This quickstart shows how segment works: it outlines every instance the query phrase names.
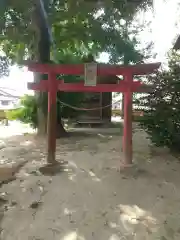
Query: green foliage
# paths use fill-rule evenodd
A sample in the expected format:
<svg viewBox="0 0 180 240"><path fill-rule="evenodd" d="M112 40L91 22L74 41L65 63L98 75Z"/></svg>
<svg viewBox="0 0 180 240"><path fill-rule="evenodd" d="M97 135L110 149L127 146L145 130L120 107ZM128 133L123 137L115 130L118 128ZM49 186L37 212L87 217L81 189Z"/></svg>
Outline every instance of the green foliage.
<svg viewBox="0 0 180 240"><path fill-rule="evenodd" d="M13 110L9 111L7 114L8 119L11 120L19 120L24 123L30 124L33 128L36 128L37 126L37 105L35 97L30 95L25 95L21 100L21 106L23 107Z"/></svg>
<svg viewBox="0 0 180 240"><path fill-rule="evenodd" d="M125 0L119 1L115 0L111 1L107 0L102 1L90 0L67 0L58 1L54 0L52 5L49 5L48 16L56 46L56 52L61 54L66 53L72 53L80 56L89 52L97 54L100 52L105 51L109 53L113 62L119 62L125 52L129 52L133 60L137 53L139 58L139 53L134 49L135 42L123 34L124 25L123 25L121 20L132 21L134 15L138 9L144 8L147 4L152 2L151 0L129 1ZM8 1L3 1L0 10L1 21L0 28L0 45L1 49L10 59L16 63L20 62L26 58L37 60L38 52L39 31L38 27L39 15L33 0L15 0L17 1L10 0ZM48 5L49 0L44 0L44 3Z"/></svg>
<svg viewBox="0 0 180 240"><path fill-rule="evenodd" d="M27 55L27 50L32 44L33 39L34 41L35 34L34 30L32 26L33 25L32 21L33 5L33 0L28 0L23 1L19 0L16 1L11 0L3 2L5 3L1 5L0 12L0 23L1 21L0 28L1 33L0 36L0 45L1 49L10 59L16 63Z"/></svg>
<svg viewBox="0 0 180 240"><path fill-rule="evenodd" d="M167 146L171 149L175 150L179 150L180 136L180 54L176 53L171 53L169 60L168 69L160 71L156 74L149 77L149 83L157 85L154 91L146 96L140 98L139 103L139 107L144 110L144 117L141 118L140 125L145 129L153 143L158 146Z"/></svg>

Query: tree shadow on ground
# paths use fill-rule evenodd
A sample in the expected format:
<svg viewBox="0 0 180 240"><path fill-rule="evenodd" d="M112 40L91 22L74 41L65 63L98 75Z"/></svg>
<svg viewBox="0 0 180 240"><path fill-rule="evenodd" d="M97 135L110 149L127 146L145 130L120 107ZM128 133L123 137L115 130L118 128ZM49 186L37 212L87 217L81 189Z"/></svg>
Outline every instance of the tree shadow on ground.
<svg viewBox="0 0 180 240"><path fill-rule="evenodd" d="M126 174L122 174L116 171L113 167L118 165L120 156L119 151L112 151L112 148L119 149L119 137L114 141L98 145L99 138L94 136L90 136L85 133L87 139L91 138L91 142L84 141L84 137L80 137L83 151L81 151L77 148L70 148L76 144L77 136L70 141L66 142L61 141L58 147L59 159L63 158L68 160L69 165L74 165L72 172L58 176L58 172L55 177L35 176L29 176L25 179L31 183L32 179L36 181L40 181L44 186L46 194L42 198L43 204L33 219L33 230L29 228L32 219L27 220L28 224L24 228L24 217L15 222L14 219L18 216L28 212L28 207L23 210L16 213L19 215L14 215L13 211L9 211L9 216L13 220L14 230L9 227L9 223L6 223L6 231L9 236L15 234L14 238L25 239L42 239L47 240L51 239L66 240L87 240L91 239L116 240L151 240L158 239L165 240L178 239L179 223L178 208L179 210L179 171L180 167L172 161L173 168L177 169L177 173L171 170L170 166L166 166L162 158L157 161L157 158L145 165L145 171L139 172L139 168L133 170ZM38 162L42 161L41 151L36 152L34 147L29 155L32 159L32 152L35 152L33 158ZM137 153L138 162L141 157L143 162L147 161L147 152L138 147L136 143L136 150L145 153L140 157ZM34 192L21 192L22 201L25 205L29 195L35 196ZM140 144L146 140L141 136L134 141ZM93 147L97 151L93 156L90 152ZM164 179L169 180L169 184L163 183ZM42 146L43 152L46 147L42 143ZM32 188L33 184L30 184L28 188ZM55 236L52 239L52 230ZM63 155L63 150L68 155ZM173 186L174 180L177 185ZM17 233L18 228L22 230ZM38 236L33 238L31 235Z"/></svg>

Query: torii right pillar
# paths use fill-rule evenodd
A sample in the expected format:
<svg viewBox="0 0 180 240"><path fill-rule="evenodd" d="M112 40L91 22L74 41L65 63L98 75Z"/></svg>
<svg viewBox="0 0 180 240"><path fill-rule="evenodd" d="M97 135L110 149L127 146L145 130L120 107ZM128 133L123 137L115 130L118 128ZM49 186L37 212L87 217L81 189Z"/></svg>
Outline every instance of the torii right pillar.
<svg viewBox="0 0 180 240"><path fill-rule="evenodd" d="M133 161L133 151L132 140L133 136L132 129L132 123L133 121L132 116L133 110L132 97L133 92L135 92L132 87L133 85L133 79L134 75L143 75L150 74L154 72L159 68L160 64L161 63L157 63L153 65L144 64L143 66L141 65L135 65L134 68L134 72L129 70L127 65L127 70L123 75L124 79L124 83L125 81L127 87L125 91L124 92L124 125L123 132L124 130L123 137L123 166L121 167L127 167L132 165ZM139 92L149 92L153 90L154 86L143 85L140 90Z"/></svg>

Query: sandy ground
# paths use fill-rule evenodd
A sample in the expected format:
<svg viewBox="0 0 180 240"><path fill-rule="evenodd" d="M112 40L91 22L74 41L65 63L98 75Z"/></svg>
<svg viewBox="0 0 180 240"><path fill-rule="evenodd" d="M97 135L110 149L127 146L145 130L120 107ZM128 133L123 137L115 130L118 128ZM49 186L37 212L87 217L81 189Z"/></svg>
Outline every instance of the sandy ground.
<svg viewBox="0 0 180 240"><path fill-rule="evenodd" d="M139 129L136 129L133 137L135 166L131 169L121 173L117 170L122 157L121 148L122 142L121 131L116 129L90 131L90 135L80 134L75 134L68 139L62 139L57 141L57 160L65 160L69 161L68 171L58 173L54 176L42 175L38 170L45 161L46 150L45 140L36 139L33 135L11 136L2 137L7 147L0 150L0 157L1 163L13 161L17 162L23 159L30 160L17 175L16 180L2 186L0 190L1 197L0 201L1 207L0 218L1 240L115 240L173 240L180 239L180 165L178 160L169 154L167 150L157 149L150 147L145 133Z"/></svg>

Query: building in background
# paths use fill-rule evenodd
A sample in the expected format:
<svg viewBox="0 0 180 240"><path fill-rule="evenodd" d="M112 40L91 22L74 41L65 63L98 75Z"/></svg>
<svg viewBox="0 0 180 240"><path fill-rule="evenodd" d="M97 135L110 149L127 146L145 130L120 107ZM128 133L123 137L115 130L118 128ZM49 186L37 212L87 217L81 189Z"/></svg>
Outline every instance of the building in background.
<svg viewBox="0 0 180 240"><path fill-rule="evenodd" d="M18 107L19 107L20 99L21 95L20 97L17 93L16 95L11 92L14 90L2 89L0 86L0 110L7 110L14 109Z"/></svg>
<svg viewBox="0 0 180 240"><path fill-rule="evenodd" d="M10 90L6 89L0 87L0 120L2 120L6 119L6 111L15 109L20 107L20 97L22 97L17 94L15 95L13 92L13 90L9 89Z"/></svg>

